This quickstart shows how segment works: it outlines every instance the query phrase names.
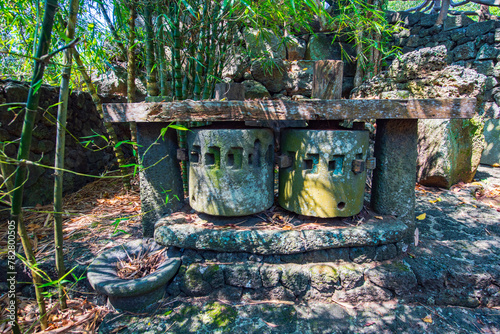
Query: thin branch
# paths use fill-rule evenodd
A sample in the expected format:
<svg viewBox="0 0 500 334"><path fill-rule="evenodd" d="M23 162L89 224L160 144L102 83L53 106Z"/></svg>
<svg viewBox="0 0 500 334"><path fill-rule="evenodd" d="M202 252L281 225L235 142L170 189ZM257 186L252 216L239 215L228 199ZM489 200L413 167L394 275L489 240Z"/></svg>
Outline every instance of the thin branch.
<svg viewBox="0 0 500 334"><path fill-rule="evenodd" d="M41 57L40 57L39 61L46 63L48 63L52 57L53 57L58 53L65 50L65 49L72 48L80 41L80 38L79 37L73 40L68 44L48 54Z"/></svg>
<svg viewBox="0 0 500 334"><path fill-rule="evenodd" d="M424 0L426 1L421 4L415 7L408 9L403 12L421 11L420 10L428 5L432 0Z"/></svg>
<svg viewBox="0 0 500 334"><path fill-rule="evenodd" d="M470 2L470 0L466 0L461 2L456 3L452 0L450 0L450 4L452 7L456 7L464 5Z"/></svg>

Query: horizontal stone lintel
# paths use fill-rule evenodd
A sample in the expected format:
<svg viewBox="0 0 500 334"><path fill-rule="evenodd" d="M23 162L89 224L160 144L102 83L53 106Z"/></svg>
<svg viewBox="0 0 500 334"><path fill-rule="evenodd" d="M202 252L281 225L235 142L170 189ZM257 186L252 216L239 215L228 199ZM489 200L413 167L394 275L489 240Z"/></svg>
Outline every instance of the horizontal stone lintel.
<svg viewBox="0 0 500 334"><path fill-rule="evenodd" d="M167 247L174 246L181 248L204 250L210 250L218 252L244 252L262 255L280 255L293 254L326 249L346 247L377 246L392 243L396 243L401 240L412 230L410 224L406 224L399 219L386 216L383 220L370 218L364 225L341 228L324 227L317 229L291 230L273 229L254 229L248 230L226 229L213 229L194 223L172 223L168 217L159 220L156 225L154 238L156 242Z"/></svg>
<svg viewBox="0 0 500 334"><path fill-rule="evenodd" d="M476 98L446 98L442 99L430 99L386 100L367 99L311 100L292 101L286 100L211 101L198 101L188 100L173 102L147 103L118 103L104 104L105 122L161 122L184 121L241 121L264 120L331 120L354 119L439 119L470 118L474 116L476 105Z"/></svg>

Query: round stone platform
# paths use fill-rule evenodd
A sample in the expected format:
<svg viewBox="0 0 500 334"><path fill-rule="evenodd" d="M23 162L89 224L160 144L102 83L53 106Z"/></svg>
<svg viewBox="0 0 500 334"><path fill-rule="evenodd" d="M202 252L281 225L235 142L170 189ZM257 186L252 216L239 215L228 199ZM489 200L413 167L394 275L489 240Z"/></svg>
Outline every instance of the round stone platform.
<svg viewBox="0 0 500 334"><path fill-rule="evenodd" d="M376 216L366 212L364 217L322 219L299 216L289 216L278 210L271 215L280 217L283 224L272 224L271 216L266 214L243 217L223 218L200 214L190 214L179 212L174 215L160 219L155 226L155 241L162 245L199 250L209 250L219 252L243 252L262 255L285 255L337 248L373 246L379 246L396 243L404 238L412 229L411 224L392 216Z"/></svg>

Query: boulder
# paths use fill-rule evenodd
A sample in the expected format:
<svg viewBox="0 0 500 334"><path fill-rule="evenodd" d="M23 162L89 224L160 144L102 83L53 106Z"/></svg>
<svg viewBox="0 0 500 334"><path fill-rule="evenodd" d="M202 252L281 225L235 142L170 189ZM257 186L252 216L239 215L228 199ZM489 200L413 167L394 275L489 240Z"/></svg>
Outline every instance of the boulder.
<svg viewBox="0 0 500 334"><path fill-rule="evenodd" d="M286 43L287 55L287 60L291 61L302 60L304 59L306 51L306 41L302 39L295 36L288 36Z"/></svg>
<svg viewBox="0 0 500 334"><path fill-rule="evenodd" d="M404 55L392 63L388 70L365 82L352 93L352 98L417 98L476 97L481 103L483 98L483 90L488 77L472 69L456 65L446 65L446 60L448 56L446 47L442 45L432 48L424 48ZM448 188L459 182L471 182L479 163L483 146L483 138L482 134L483 124L481 119L477 118L472 120L419 120L419 136L417 170L417 182L430 186L436 186Z"/></svg>
<svg viewBox="0 0 500 334"><path fill-rule="evenodd" d="M286 74L284 78L284 84L286 89L289 96L298 95L303 95L311 98L312 89L312 85L314 72L314 65L315 61L309 60L302 60L300 61L296 61L290 62L289 66L289 70Z"/></svg>
<svg viewBox="0 0 500 334"><path fill-rule="evenodd" d="M494 166L500 166L500 119L490 119L485 122L484 130L485 144L485 148L482 154L480 162L483 164Z"/></svg>
<svg viewBox="0 0 500 334"><path fill-rule="evenodd" d="M283 40L279 39L273 31L269 29L259 29L247 28L244 32L244 38L246 45L247 50L251 57L262 57L273 58L286 59L286 48Z"/></svg>
<svg viewBox="0 0 500 334"><path fill-rule="evenodd" d="M450 120L419 120L418 129L419 140L418 145L417 172L417 179L420 184L445 188L449 188L453 185L459 182L471 182L477 169L483 148L482 125L481 121L471 120L454 119Z"/></svg>
<svg viewBox="0 0 500 334"><path fill-rule="evenodd" d="M319 33L310 37L307 47L305 57L306 60L344 60L344 76L354 76L355 72L355 62L351 62L346 59L344 52L350 56L355 56L355 51L351 45L345 43L341 43L333 40L333 35L329 34Z"/></svg>
<svg viewBox="0 0 500 334"><path fill-rule="evenodd" d="M225 64L222 73L222 78L228 78L237 82L242 81L246 72L250 67L250 60L247 56L242 53L236 53L238 54L231 55Z"/></svg>
<svg viewBox="0 0 500 334"><path fill-rule="evenodd" d="M271 96L269 92L264 85L254 80L247 80L243 82L243 84L245 88L245 99L261 99L270 98Z"/></svg>
<svg viewBox="0 0 500 334"><path fill-rule="evenodd" d="M282 91L284 87L284 78L286 75L288 67L284 61L280 59L275 58L273 59L269 59L257 60L252 63L251 69L251 73L255 80L259 82L264 85L269 92L274 93L278 93Z"/></svg>

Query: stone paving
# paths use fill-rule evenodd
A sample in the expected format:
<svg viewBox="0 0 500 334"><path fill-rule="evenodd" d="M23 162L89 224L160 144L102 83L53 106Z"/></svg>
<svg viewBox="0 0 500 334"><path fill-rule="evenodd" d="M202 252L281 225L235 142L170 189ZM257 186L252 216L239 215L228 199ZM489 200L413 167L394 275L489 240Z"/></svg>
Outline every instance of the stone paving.
<svg viewBox="0 0 500 334"><path fill-rule="evenodd" d="M135 317L131 315L109 315L100 327L100 333L279 333L500 333L500 198L487 198L483 196L500 188L500 168L481 166L476 176L477 182L455 187L450 190L417 187L416 225L418 230L414 238L403 247L404 253L398 261L389 261L364 270L365 281L389 292L391 299L368 302L358 298L366 286L361 286L352 299L332 300L328 303L311 301L298 303L283 301L247 301L231 303L207 298L185 298L167 299L154 315Z"/></svg>

